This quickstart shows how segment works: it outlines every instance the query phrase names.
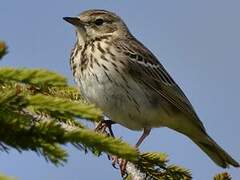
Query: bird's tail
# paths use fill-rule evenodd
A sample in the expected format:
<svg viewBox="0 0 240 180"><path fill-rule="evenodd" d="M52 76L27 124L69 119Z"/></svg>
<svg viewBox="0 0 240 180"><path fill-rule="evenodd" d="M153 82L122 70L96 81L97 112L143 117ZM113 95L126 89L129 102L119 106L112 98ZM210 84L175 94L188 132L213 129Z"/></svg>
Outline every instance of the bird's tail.
<svg viewBox="0 0 240 180"><path fill-rule="evenodd" d="M218 165L224 168L230 167L228 166L231 165L235 167L240 167L240 164L235 160L225 151L209 136L206 133L205 135L204 133L203 138L199 138L195 139L196 138L191 138L211 159Z"/></svg>

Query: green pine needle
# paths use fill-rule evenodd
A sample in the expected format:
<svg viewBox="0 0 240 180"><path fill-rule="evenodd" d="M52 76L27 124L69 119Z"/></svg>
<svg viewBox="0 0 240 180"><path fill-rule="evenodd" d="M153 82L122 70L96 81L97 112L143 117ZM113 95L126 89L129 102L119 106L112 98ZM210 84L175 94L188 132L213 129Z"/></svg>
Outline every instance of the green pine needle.
<svg viewBox="0 0 240 180"><path fill-rule="evenodd" d="M97 149L99 151L107 152L109 154L115 155L122 158L126 159L130 161L136 161L138 157L139 153L137 149L131 146L119 139L114 138L103 135L90 130L84 129L78 129L74 131L65 135L65 138L69 140L71 142L73 141L78 142L78 141L88 147L93 147Z"/></svg>
<svg viewBox="0 0 240 180"><path fill-rule="evenodd" d="M74 87L68 86L66 87L50 87L44 92L47 94L54 97L64 98L70 100L76 101L80 101L84 103L87 103L81 95L78 89Z"/></svg>
<svg viewBox="0 0 240 180"><path fill-rule="evenodd" d="M191 179L191 175L190 171L186 169L179 166L171 165L167 165L168 160L166 154L157 152L153 152L149 153L146 153L140 154L138 161L134 163L136 166L142 173L146 174L146 177L151 179L154 180L171 180L180 179L187 180Z"/></svg>
<svg viewBox="0 0 240 180"><path fill-rule="evenodd" d="M42 69L30 69L24 68L20 69L10 68L4 67L6 68L0 68L0 80L4 81L9 80L30 84L42 87L51 86L66 86L67 84L67 82L65 78L57 73Z"/></svg>
<svg viewBox="0 0 240 180"><path fill-rule="evenodd" d="M65 114L81 118L85 118L93 120L99 120L101 116L101 111L93 106L94 105L89 105L84 103L72 101L56 97L47 96L39 94L35 95L31 95L27 96L28 104L29 106L33 106L36 109L41 110L45 110L62 113Z"/></svg>
<svg viewBox="0 0 240 180"><path fill-rule="evenodd" d="M228 172L222 172L224 173L220 173L214 176L214 180L231 180L232 179L230 175L231 174L226 173Z"/></svg>
<svg viewBox="0 0 240 180"><path fill-rule="evenodd" d="M89 150L93 152L104 152L110 155L115 155L132 163L148 178L152 180L169 180L182 179L186 180L191 179L191 174L189 170L175 165L168 165L168 159L166 154L154 152L148 153L141 153L135 148L131 146L119 139L106 136L85 128L78 119L85 119L96 122L103 118L102 111L98 109L93 105L87 103L76 88L67 85L66 79L58 74L47 70L39 69L30 69L0 68L0 150L7 151L9 147L15 148L19 151L29 150L34 151L43 156L48 161L56 165L63 165L67 160L68 155L61 145L65 145L69 143L83 150ZM222 173L214 177L214 180L230 180L231 178L228 174ZM0 56L2 51L0 42Z"/></svg>

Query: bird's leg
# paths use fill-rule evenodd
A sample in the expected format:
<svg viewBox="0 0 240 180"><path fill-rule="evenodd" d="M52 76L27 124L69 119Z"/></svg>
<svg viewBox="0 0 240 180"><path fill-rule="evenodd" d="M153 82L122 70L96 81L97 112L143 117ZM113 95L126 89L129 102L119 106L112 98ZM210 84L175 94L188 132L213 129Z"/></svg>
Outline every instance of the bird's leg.
<svg viewBox="0 0 240 180"><path fill-rule="evenodd" d="M115 124L115 122L110 120L102 120L102 121L98 123L95 129L96 132L99 132L104 133L111 136L111 137L115 137L113 132L112 129L112 124ZM113 156L108 154L107 153L108 159L112 161L112 166L116 169L117 169L116 164L119 164L119 161L117 156ZM109 131L109 134L106 130L107 127Z"/></svg>
<svg viewBox="0 0 240 180"><path fill-rule="evenodd" d="M112 125L116 123L115 122L111 120L105 120L105 123L108 128L109 132L111 137L115 137L113 132L112 129Z"/></svg>
<svg viewBox="0 0 240 180"><path fill-rule="evenodd" d="M108 128L109 132L111 137L115 137L113 132L112 129L112 124L115 124L115 122L110 120L105 120L104 123ZM117 156L112 156L108 155L109 160L113 161L112 162L112 166L116 169L117 169L116 164L119 164L119 160Z"/></svg>
<svg viewBox="0 0 240 180"><path fill-rule="evenodd" d="M144 128L143 133L135 145L136 148L138 148L144 140L150 133L151 132L151 128ZM119 165L122 177L124 177L126 173L126 169L127 161L123 159L122 158Z"/></svg>
<svg viewBox="0 0 240 180"><path fill-rule="evenodd" d="M115 122L110 120L104 120L104 122L103 122L108 129L109 131L109 133L111 137L115 137L113 132L112 129L112 124L115 124ZM112 166L116 169L117 169L116 164L118 164L118 157L117 156L113 156L107 155L110 161L110 158L112 162Z"/></svg>
<svg viewBox="0 0 240 180"><path fill-rule="evenodd" d="M138 148L144 140L150 133L151 132L151 128L144 128L143 134L141 136L137 142L135 146L136 147Z"/></svg>
<svg viewBox="0 0 240 180"><path fill-rule="evenodd" d="M109 135L110 133L110 136L114 137L114 134L112 130L112 124L115 124L115 122L110 120L102 120L102 121L98 123L95 129L96 133L97 132L105 133ZM106 128L108 128L109 132L109 133L106 132Z"/></svg>

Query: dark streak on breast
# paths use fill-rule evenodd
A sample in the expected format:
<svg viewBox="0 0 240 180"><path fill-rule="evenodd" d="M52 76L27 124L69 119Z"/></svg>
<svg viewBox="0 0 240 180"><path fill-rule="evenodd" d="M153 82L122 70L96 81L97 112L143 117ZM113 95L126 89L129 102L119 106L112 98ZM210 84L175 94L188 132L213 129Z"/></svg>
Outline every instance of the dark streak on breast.
<svg viewBox="0 0 240 180"><path fill-rule="evenodd" d="M119 62L124 66L126 66L126 63L121 60Z"/></svg>
<svg viewBox="0 0 240 180"><path fill-rule="evenodd" d="M93 75L98 83L100 83L98 78L96 74L94 72Z"/></svg>
<svg viewBox="0 0 240 180"><path fill-rule="evenodd" d="M108 62L108 60L102 53L101 58L102 59Z"/></svg>
<svg viewBox="0 0 240 180"><path fill-rule="evenodd" d="M104 72L110 82L113 82L111 78L109 77L108 72L107 74L105 70Z"/></svg>
<svg viewBox="0 0 240 180"><path fill-rule="evenodd" d="M88 46L87 42L84 46L82 52L81 50L81 55L80 59L81 57L80 66L81 72L83 72L87 67L88 61L85 51L86 53L86 50Z"/></svg>
<svg viewBox="0 0 240 180"><path fill-rule="evenodd" d="M120 74L122 79L124 80L127 85L128 83L128 82L124 75L122 74Z"/></svg>
<svg viewBox="0 0 240 180"><path fill-rule="evenodd" d="M111 52L109 47L107 48L106 49L107 53L110 54L111 57L116 57L114 56L116 55Z"/></svg>
<svg viewBox="0 0 240 180"><path fill-rule="evenodd" d="M93 56L94 55L90 54L90 66L93 70Z"/></svg>
<svg viewBox="0 0 240 180"><path fill-rule="evenodd" d="M95 58L93 58L94 62L100 67L100 65L97 59Z"/></svg>
<svg viewBox="0 0 240 180"><path fill-rule="evenodd" d="M115 71L120 74L121 74L118 68L116 67L114 67Z"/></svg>
<svg viewBox="0 0 240 180"><path fill-rule="evenodd" d="M113 68L117 68L117 65L113 62L110 63L115 67Z"/></svg>
<svg viewBox="0 0 240 180"><path fill-rule="evenodd" d="M109 69L103 64L101 64L103 68L107 71L109 71Z"/></svg>
<svg viewBox="0 0 240 180"><path fill-rule="evenodd" d="M101 53L105 54L106 53L104 49L101 47L100 42L97 43L97 48Z"/></svg>

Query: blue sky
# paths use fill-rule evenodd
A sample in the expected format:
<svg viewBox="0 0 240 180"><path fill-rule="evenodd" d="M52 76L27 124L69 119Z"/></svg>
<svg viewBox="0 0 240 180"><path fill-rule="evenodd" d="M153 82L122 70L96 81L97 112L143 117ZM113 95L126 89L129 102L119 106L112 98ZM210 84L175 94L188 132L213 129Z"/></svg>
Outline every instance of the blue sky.
<svg viewBox="0 0 240 180"><path fill-rule="evenodd" d="M69 54L75 40L73 28L61 19L65 16L74 16L87 9L97 8L113 11L120 15L128 25L131 32L150 49L160 60L189 98L192 103L210 135L227 151L240 162L240 143L238 138L240 134L239 106L240 98L240 74L239 70L240 62L240 26L239 22L240 14L239 9L240 5L239 1L212 0L192 1L185 0L153 1L140 1L136 0L115 2L108 0L77 0L59 1L55 0L49 1L45 0L37 1L24 0L22 1L5 1L1 2L0 10L1 14L0 19L1 25L0 38L6 41L9 47L9 53L1 62L1 66L7 66L37 68L45 68L56 71L66 76L72 84L72 77L69 65ZM42 158L31 152L24 152L20 154L12 149L9 154L0 153L0 172L17 177L22 180L43 180L88 179L92 180L99 179L120 179L119 172L112 168L106 156L97 158L90 154L86 155L70 146L66 147L70 155L68 163L63 167L56 167L48 163ZM194 144L185 136L165 128L153 129L151 134L141 147L141 151L160 151L169 154L171 162L192 169L193 176L195 180L211 179L213 175L224 170L218 167ZM117 135L133 145L141 133L131 131L117 125L114 129ZM237 180L240 176L240 169L231 168L227 170Z"/></svg>

